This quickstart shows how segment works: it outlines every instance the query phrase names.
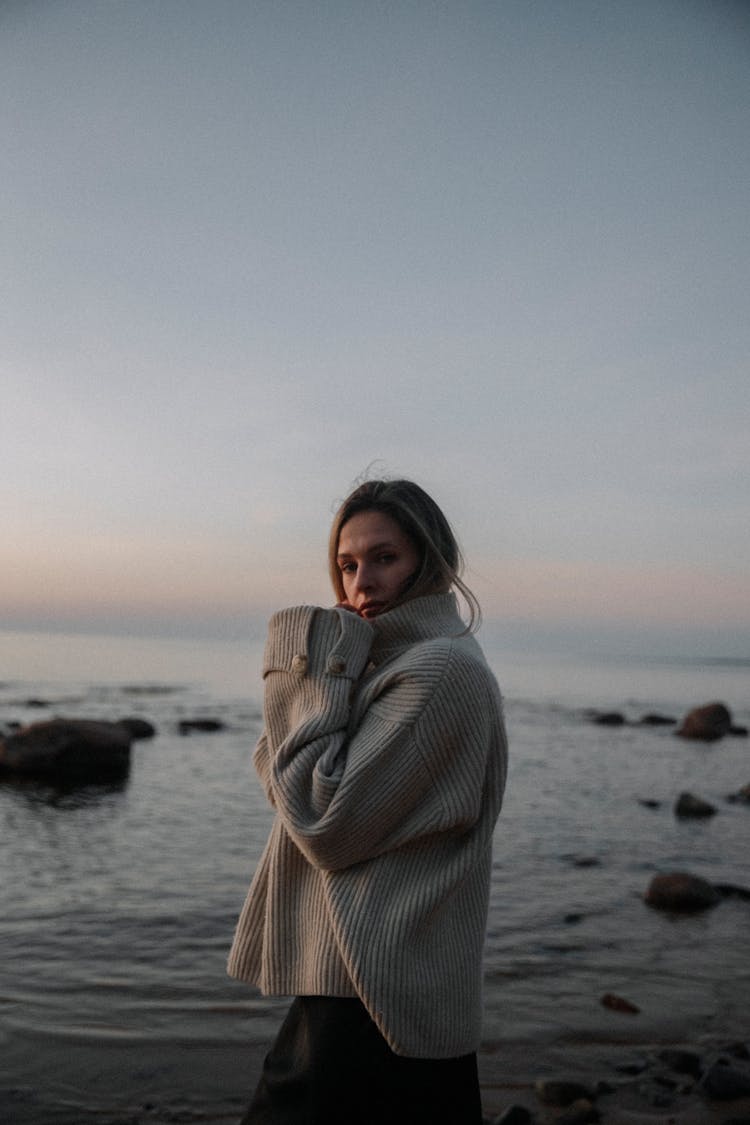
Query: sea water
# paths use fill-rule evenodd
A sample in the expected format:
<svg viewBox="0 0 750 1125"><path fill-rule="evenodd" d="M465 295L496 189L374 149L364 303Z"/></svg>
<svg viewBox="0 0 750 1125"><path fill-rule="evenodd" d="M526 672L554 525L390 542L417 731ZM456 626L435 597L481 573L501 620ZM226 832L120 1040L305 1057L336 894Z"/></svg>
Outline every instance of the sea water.
<svg viewBox="0 0 750 1125"><path fill-rule="evenodd" d="M65 790L40 783L0 783L0 1119L25 1123L125 1120L129 1111L179 1104L180 1120L233 1120L248 1093L247 1052L269 1043L285 1005L225 977L225 962L236 918L272 819L249 759L261 725L260 640L228 642L20 634L0 634L0 723L36 721L54 715L111 719L141 715L158 729L154 740L134 743L130 774L120 783ZM485 1056L524 1047L542 1057L544 1045L745 1038L748 1034L750 902L731 897L706 914L675 918L647 908L642 894L657 871L687 870L716 882L750 885L750 805L726 800L750 780L749 741L731 736L711 745L677 739L672 728L637 725L640 716L653 710L679 718L692 706L717 699L728 703L738 724L750 723L750 664L739 661L611 659L507 652L497 646L487 653L505 693L511 756L506 802L498 824L487 940ZM674 800L687 789L715 804L717 815L699 822L674 816ZM620 709L630 722L618 729L594 725L587 709ZM224 727L216 733L179 734L181 719L218 718ZM626 997L640 1012L627 1017L600 1004L606 992Z"/></svg>

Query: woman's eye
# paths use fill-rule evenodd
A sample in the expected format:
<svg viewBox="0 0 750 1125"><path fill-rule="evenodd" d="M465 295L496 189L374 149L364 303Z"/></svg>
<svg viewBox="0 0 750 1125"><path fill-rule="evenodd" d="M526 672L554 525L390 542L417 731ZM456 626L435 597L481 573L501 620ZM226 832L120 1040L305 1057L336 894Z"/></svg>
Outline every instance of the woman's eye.
<svg viewBox="0 0 750 1125"><path fill-rule="evenodd" d="M392 563L395 559L395 555L391 554L384 554L379 557L379 562L387 564Z"/></svg>
<svg viewBox="0 0 750 1125"><path fill-rule="evenodd" d="M356 567L354 563L345 563L340 565L340 570L344 573L353 573L356 571Z"/></svg>

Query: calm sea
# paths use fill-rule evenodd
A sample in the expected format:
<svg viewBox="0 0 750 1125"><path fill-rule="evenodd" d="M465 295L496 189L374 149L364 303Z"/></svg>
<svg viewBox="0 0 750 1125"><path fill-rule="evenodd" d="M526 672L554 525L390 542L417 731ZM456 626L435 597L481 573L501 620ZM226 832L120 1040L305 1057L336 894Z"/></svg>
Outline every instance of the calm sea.
<svg viewBox="0 0 750 1125"><path fill-rule="evenodd" d="M158 727L154 741L135 743L130 776L120 784L64 791L39 784L0 784L0 1120L26 1125L54 1122L235 1121L254 1079L253 1064L276 1028L284 1002L270 1001L225 976L224 965L233 927L271 818L249 764L260 721L260 641L223 643L0 633L0 723L34 721L56 714L78 717L144 716ZM498 827L487 950L486 1060L528 1046L529 1059L585 1042L611 1045L673 1039L741 1039L750 1033L750 903L732 897L707 914L676 919L648 909L641 896L656 871L687 870L719 882L750 885L750 806L725 800L750 780L748 739L727 738L711 746L684 742L665 727L602 728L591 723L585 708L620 709L633 721L651 710L679 717L693 705L718 699L728 703L738 724L750 724L750 662L625 660L487 652L505 693L512 759L506 802ZM713 801L719 813L706 821L679 821L671 807L683 789ZM181 718L219 718L225 726L219 733L179 735ZM641 1010L636 1017L610 1011L599 1002L607 991L626 997Z"/></svg>

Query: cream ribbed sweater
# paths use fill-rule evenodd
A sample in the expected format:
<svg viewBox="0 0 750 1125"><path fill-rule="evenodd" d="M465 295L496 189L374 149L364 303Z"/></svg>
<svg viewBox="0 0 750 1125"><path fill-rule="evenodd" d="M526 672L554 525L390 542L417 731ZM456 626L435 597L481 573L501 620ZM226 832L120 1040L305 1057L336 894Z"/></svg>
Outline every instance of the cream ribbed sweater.
<svg viewBox="0 0 750 1125"><path fill-rule="evenodd" d="M255 752L254 762L277 816L239 919L229 959L229 974L257 985L265 994L359 996L394 1051L412 1057L454 1057L477 1050L481 1021L481 964L489 891L492 833L502 800L507 754L500 691L475 639L465 633L452 593L415 599L369 622L345 610L303 606L280 611L271 620L264 660L265 728Z"/></svg>

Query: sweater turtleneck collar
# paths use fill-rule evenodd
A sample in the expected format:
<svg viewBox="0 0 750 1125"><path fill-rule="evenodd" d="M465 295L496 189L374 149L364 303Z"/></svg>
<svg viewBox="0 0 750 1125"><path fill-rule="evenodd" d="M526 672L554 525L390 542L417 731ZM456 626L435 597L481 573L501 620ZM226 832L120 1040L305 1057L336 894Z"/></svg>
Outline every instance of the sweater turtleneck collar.
<svg viewBox="0 0 750 1125"><path fill-rule="evenodd" d="M454 593L420 596L377 617L370 622L374 630L374 636L370 651L370 660L375 665L379 665L399 652L418 642L448 636L457 636L466 632L466 625L459 615L456 598Z"/></svg>

